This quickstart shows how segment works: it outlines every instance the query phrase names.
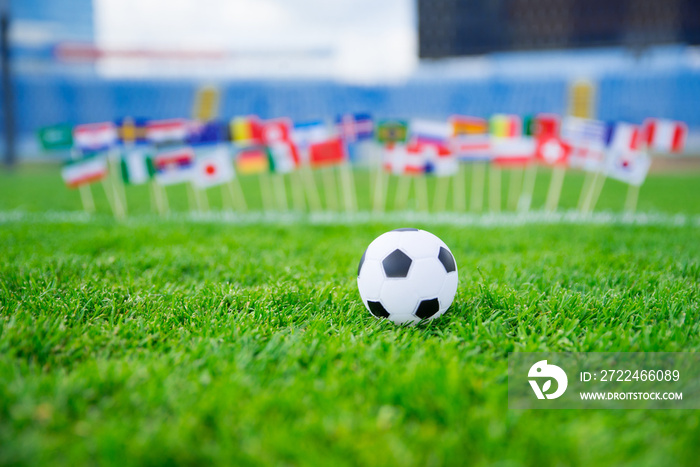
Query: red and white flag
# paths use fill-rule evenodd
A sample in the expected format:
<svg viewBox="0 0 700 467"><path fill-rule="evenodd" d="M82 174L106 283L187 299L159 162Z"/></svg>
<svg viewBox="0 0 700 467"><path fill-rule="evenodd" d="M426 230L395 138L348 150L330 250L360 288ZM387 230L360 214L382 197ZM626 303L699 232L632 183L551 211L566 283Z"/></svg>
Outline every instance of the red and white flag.
<svg viewBox="0 0 700 467"><path fill-rule="evenodd" d="M262 139L265 144L269 144L283 142L292 142L292 121L287 118L278 118L276 119L268 120L263 122L261 132Z"/></svg>
<svg viewBox="0 0 700 467"><path fill-rule="evenodd" d="M568 163L572 148L569 144L561 140L558 136L552 135L547 135L546 134L537 138L537 143L535 157L540 163L551 166L566 166Z"/></svg>
<svg viewBox="0 0 700 467"><path fill-rule="evenodd" d="M535 155L536 143L535 138L524 136L518 136L507 138L492 138L492 160L494 164L504 166L523 166L528 164L533 161Z"/></svg>
<svg viewBox="0 0 700 467"><path fill-rule="evenodd" d="M231 158L225 146L218 146L200 153L196 159L194 170L193 182L196 187L202 189L224 184L233 179L235 175Z"/></svg>
<svg viewBox="0 0 700 467"><path fill-rule="evenodd" d="M647 119L643 124L643 129L644 141L648 148L661 153L679 153L683 151L687 137L688 129L686 124L682 122L662 119Z"/></svg>

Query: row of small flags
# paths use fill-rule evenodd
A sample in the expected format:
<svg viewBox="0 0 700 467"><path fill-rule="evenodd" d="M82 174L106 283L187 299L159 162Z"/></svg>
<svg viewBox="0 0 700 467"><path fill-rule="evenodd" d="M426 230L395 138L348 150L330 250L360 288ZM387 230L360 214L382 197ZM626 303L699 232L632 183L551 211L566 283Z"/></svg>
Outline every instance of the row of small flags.
<svg viewBox="0 0 700 467"><path fill-rule="evenodd" d="M650 164L649 152L670 153L683 151L688 129L683 122L660 119L648 119L641 125L544 114L522 118L518 115L496 114L489 119L455 115L446 120L396 119L375 120L368 113L339 115L333 122L317 121L295 124L288 118L263 120L255 116L236 117L229 122L202 122L185 119L151 120L132 118L77 126L59 125L43 128L38 132L42 147L47 150L71 150L73 157L62 169L63 180L70 187L79 187L108 177L110 159L118 167L126 184L142 184L153 180L161 186L190 182L198 190L229 183L239 175L271 173L286 174L303 167L318 168L347 165L362 160L383 168L384 172L399 175L429 174L442 177L454 176L459 170L459 162L487 162L496 167L523 168L544 165L561 169L569 167L613 178L638 187L645 180Z"/></svg>

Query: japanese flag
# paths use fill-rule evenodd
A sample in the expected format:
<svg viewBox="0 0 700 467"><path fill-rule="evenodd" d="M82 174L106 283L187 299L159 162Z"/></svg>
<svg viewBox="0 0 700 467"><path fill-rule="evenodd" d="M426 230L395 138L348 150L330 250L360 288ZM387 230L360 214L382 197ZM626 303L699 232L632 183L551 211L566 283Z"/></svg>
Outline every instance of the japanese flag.
<svg viewBox="0 0 700 467"><path fill-rule="evenodd" d="M204 153L199 155L196 160L193 182L196 187L202 189L223 184L233 179L234 175L234 169L227 148L223 146L219 146L208 150Z"/></svg>

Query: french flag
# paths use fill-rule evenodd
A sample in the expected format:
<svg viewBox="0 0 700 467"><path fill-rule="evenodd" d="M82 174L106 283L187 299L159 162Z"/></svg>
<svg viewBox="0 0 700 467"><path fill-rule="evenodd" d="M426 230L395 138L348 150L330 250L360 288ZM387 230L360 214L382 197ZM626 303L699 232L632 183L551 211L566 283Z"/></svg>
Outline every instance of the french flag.
<svg viewBox="0 0 700 467"><path fill-rule="evenodd" d="M643 124L644 143L651 149L658 152L667 153L679 153L683 151L687 137L688 129L686 124L682 122L662 119L647 119Z"/></svg>
<svg viewBox="0 0 700 467"><path fill-rule="evenodd" d="M640 129L638 125L622 122L615 123L607 124L605 140L608 150L625 151L636 151L640 149L642 144L642 141Z"/></svg>

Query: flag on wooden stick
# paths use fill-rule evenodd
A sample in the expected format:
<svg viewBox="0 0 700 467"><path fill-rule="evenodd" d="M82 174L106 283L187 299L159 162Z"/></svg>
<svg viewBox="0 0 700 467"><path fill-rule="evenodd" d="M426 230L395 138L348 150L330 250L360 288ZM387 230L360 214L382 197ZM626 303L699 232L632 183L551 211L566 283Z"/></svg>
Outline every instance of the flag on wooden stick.
<svg viewBox="0 0 700 467"><path fill-rule="evenodd" d="M69 188L75 188L95 182L104 179L108 173L108 168L106 156L99 154L95 154L76 160L71 160L65 163L62 169L61 174L64 181Z"/></svg>
<svg viewBox="0 0 700 467"><path fill-rule="evenodd" d="M643 139L648 148L654 151L662 153L679 153L683 151L687 137L688 129L686 123L662 119L647 119L643 124Z"/></svg>

